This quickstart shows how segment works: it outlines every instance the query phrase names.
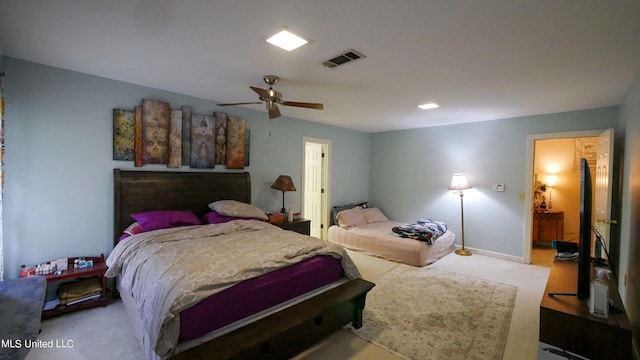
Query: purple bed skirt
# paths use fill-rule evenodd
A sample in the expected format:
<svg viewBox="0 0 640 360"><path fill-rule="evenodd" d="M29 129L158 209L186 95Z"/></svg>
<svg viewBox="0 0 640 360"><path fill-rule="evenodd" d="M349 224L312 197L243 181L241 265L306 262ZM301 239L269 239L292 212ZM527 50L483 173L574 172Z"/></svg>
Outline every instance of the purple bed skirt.
<svg viewBox="0 0 640 360"><path fill-rule="evenodd" d="M344 273L339 260L327 255L313 257L292 265L237 284L200 302L192 307L184 310L180 314L180 333L179 342L195 339L234 322L338 280L343 277Z"/></svg>

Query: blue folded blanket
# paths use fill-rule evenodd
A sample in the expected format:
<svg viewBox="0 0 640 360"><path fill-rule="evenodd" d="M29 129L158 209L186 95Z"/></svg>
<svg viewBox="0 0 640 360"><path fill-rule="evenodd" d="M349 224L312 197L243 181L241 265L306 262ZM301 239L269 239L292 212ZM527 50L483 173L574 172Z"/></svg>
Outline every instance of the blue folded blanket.
<svg viewBox="0 0 640 360"><path fill-rule="evenodd" d="M420 219L413 223L392 228L393 233L397 236L405 238L409 238L425 242L430 245L440 236L444 234L447 230L447 225L442 222L429 219Z"/></svg>

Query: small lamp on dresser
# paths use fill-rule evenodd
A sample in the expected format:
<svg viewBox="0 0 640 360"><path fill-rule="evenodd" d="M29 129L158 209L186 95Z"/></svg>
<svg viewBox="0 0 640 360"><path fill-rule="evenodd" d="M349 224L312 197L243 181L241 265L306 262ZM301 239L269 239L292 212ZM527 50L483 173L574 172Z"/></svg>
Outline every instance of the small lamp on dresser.
<svg viewBox="0 0 640 360"><path fill-rule="evenodd" d="M546 184L549 189L549 196L548 209L552 209L552 188L556 185L557 179L558 178L554 175L547 175L546 180Z"/></svg>

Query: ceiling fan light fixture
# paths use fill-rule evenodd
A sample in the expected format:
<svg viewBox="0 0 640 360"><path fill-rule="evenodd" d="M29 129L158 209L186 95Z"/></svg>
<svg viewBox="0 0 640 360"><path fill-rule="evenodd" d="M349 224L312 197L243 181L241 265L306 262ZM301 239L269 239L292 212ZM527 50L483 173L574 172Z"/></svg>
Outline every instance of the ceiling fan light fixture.
<svg viewBox="0 0 640 360"><path fill-rule="evenodd" d="M291 51L295 49L308 43L308 41L286 30L283 30L267 39L266 41L271 44L281 48L287 51Z"/></svg>
<svg viewBox="0 0 640 360"><path fill-rule="evenodd" d="M439 107L439 105L435 103L424 103L426 104L417 105L418 108L425 110L434 109Z"/></svg>

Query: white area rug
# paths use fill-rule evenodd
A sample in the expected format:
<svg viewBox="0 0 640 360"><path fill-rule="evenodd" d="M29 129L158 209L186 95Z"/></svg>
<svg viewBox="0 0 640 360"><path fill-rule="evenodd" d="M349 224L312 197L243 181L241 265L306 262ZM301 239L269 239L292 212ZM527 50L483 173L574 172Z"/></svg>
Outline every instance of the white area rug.
<svg viewBox="0 0 640 360"><path fill-rule="evenodd" d="M476 359L480 360L501 359L503 353L517 290L515 286L495 282L430 267L418 268L406 265L398 265L382 275L371 292L367 296L362 329L352 330L356 335L406 359Z"/></svg>

